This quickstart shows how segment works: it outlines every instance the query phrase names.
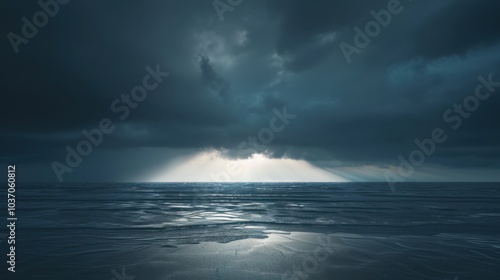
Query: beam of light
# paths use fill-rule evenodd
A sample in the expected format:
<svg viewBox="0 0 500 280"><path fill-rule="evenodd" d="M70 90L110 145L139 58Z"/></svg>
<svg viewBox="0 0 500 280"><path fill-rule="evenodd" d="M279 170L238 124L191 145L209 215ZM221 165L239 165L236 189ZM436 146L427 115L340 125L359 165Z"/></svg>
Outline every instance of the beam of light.
<svg viewBox="0 0 500 280"><path fill-rule="evenodd" d="M232 159L224 156L219 152L214 151L210 152L202 152L191 157L175 161L153 174L147 181L154 182L347 182L349 180L334 173L332 169L327 170L314 166L306 161L286 158L270 158L263 154L254 154L245 159Z"/></svg>

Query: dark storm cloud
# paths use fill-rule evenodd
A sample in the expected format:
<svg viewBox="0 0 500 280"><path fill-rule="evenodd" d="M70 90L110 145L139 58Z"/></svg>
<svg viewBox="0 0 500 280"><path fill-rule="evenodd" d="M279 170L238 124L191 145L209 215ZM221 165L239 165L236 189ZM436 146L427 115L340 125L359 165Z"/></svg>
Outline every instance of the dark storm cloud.
<svg viewBox="0 0 500 280"><path fill-rule="evenodd" d="M229 96L228 97L229 84L218 74L210 63L210 58L203 56L200 59L200 67L204 84L210 89L215 90L219 95L219 96L225 100L227 100Z"/></svg>
<svg viewBox="0 0 500 280"><path fill-rule="evenodd" d="M497 12L500 8L500 4L498 1L484 0L474 1L460 0L455 2L445 9L443 9L428 19L418 32L416 36L416 43L417 51L428 58L434 58L458 54L463 54L469 50L479 47L485 47L491 44L499 41L500 35L500 19Z"/></svg>
<svg viewBox="0 0 500 280"><path fill-rule="evenodd" d="M26 45L21 44L16 56L6 36L2 43L2 80L3 87L0 138L2 162L22 162L39 177L55 181L50 165L53 160L64 161L66 145L76 145L83 137L80 131L96 128L103 117L115 120L116 128L70 178L83 181L95 171L94 180L120 180L120 170L138 174L180 154L192 153L212 147L230 149L235 156L238 145L268 125L274 108L281 110L285 106L297 117L265 147L277 157L285 156L316 161L334 161L352 165L374 164L381 167L393 163L399 154L408 154L414 147L413 140L427 138L436 126L448 127L442 116L445 111L475 91L479 75L487 76L492 73L495 80L500 80L500 35L496 13L500 5L495 1L401 1L404 8L379 35L348 64L339 47L341 41L353 43L355 25L362 28L372 19L369 11L387 8L387 0L367 1L245 1L220 19L210 1L159 1L123 1L113 3L98 1L73 1L64 6ZM497 167L500 157L498 111L500 99L493 93L457 131L449 131L449 138L429 161L448 167ZM140 83L146 72L145 67L158 65L172 74L121 122L111 110L111 103ZM4 36L10 32L21 34L22 16L29 18L40 8L35 4L9 2L2 11L6 23L0 27ZM102 168L114 169L107 176L101 172Z"/></svg>
<svg viewBox="0 0 500 280"><path fill-rule="evenodd" d="M292 52L300 48L306 44L315 36L333 30L340 30L345 27L350 25L364 15L364 13L387 2L382 0L372 1L350 1L346 0L334 1L320 1L312 2L297 0L288 1L284 0L278 1L271 1L271 10L280 17L280 28L277 41L276 49L278 53Z"/></svg>

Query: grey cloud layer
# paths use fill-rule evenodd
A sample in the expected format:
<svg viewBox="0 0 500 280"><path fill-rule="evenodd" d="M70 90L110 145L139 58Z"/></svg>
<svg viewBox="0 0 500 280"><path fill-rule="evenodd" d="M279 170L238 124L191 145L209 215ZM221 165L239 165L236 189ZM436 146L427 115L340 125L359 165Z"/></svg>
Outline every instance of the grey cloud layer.
<svg viewBox="0 0 500 280"><path fill-rule="evenodd" d="M411 150L414 138L424 138L437 125L442 125L442 113L474 91L478 76L492 73L500 81L500 18L495 14L500 4L492 0L471 1L461 0L403 2L406 9L348 65L339 48L340 41L352 42L355 26L362 26L371 19L370 11L385 8L388 1L245 1L231 12L227 12L221 22L210 1L159 1L105 3L98 1L72 1L16 55L5 38L2 47L3 109L1 113L1 154L3 163L15 161L44 169L64 154L64 146L76 143L82 138L80 130L96 128L100 119L111 115L109 104L141 80L145 66L160 64L172 74L112 135L107 136L99 150L100 162L93 165L111 166L119 160L110 153L130 153L130 169L150 167L162 159L137 156L137 149L169 148L162 157L172 156L182 151L193 151L212 147L234 149L249 136L266 126L272 116L272 109L287 106L298 118L268 146L277 156L301 157L314 161L336 160L351 164L389 164L400 154ZM444 166L483 167L498 166L500 157L498 111L500 98L494 95L455 132L430 161ZM20 32L22 16L32 15L37 5L7 3L1 33Z"/></svg>

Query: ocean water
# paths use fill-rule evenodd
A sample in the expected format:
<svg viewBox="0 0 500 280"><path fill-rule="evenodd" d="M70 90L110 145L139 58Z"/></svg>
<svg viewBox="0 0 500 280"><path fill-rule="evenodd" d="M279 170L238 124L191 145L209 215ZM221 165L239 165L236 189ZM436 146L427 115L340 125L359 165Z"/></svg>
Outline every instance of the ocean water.
<svg viewBox="0 0 500 280"><path fill-rule="evenodd" d="M500 279L500 183L407 183L398 185L394 192L384 183L235 183L231 184L163 183L131 184L106 184L21 185L16 188L17 212L16 273L7 272L6 259L7 246L4 237L0 245L2 265L0 279L90 279L123 280L190 279L337 279L341 280L412 279L482 279Z"/></svg>

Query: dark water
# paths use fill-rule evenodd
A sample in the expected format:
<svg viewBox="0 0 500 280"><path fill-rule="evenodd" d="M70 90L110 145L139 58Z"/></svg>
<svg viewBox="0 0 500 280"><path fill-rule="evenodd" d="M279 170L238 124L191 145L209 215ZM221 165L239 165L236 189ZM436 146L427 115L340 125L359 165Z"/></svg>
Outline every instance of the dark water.
<svg viewBox="0 0 500 280"><path fill-rule="evenodd" d="M134 279L138 280L175 279L448 279L500 279L500 184L456 183L409 183L399 185L394 193L383 183L281 184L95 184L19 186L17 190L17 243L16 274L6 273L6 242L2 237L2 264L1 279ZM329 240L327 246L320 240Z"/></svg>

